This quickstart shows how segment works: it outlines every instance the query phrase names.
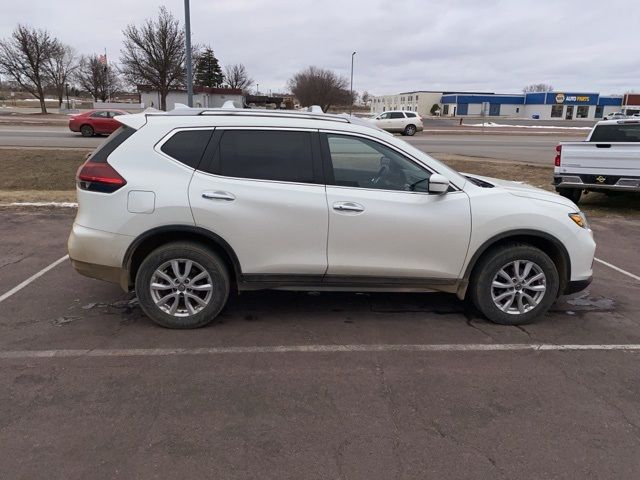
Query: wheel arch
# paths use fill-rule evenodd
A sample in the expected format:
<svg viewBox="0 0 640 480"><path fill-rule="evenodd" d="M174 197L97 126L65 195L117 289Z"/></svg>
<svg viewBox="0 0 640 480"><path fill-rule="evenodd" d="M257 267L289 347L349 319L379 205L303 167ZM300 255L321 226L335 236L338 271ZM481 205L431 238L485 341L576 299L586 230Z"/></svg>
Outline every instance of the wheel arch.
<svg viewBox="0 0 640 480"><path fill-rule="evenodd" d="M153 250L172 241L192 241L203 244L217 253L228 266L232 284L237 283L241 277L241 268L237 255L228 242L218 235L204 228L187 225L168 225L152 229L142 234L135 239L128 248L123 259L123 268L126 273L129 288L134 284L137 272L144 258Z"/></svg>
<svg viewBox="0 0 640 480"><path fill-rule="evenodd" d="M524 243L538 248L548 255L555 264L559 274L560 282L559 295L563 292L571 277L571 263L569 254L566 248L562 242L554 236L548 233L536 230L524 229L519 229L501 233L492 237L486 241L476 250L468 263L463 276L463 280L460 284L457 294L460 299L465 297L469 281L473 274L476 267L483 256L492 250L503 245L511 243Z"/></svg>

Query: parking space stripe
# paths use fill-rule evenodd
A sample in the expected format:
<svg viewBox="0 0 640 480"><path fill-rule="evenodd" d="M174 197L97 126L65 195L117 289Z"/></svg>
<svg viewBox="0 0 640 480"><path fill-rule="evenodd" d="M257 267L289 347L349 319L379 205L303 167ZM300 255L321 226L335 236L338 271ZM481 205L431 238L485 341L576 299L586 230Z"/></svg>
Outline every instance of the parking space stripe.
<svg viewBox="0 0 640 480"><path fill-rule="evenodd" d="M596 257L594 260L610 268L631 278L632 278L637 281L640 281L640 277L616 266L607 262Z"/></svg>
<svg viewBox="0 0 640 480"><path fill-rule="evenodd" d="M407 352L480 352L515 351L640 351L640 344L480 344L378 344L368 345L356 344L354 345L301 345L214 347L192 348L168 348L150 349L144 348L122 349L81 349L0 351L0 359L68 358L85 357L158 357L181 356L239 354L271 354L294 353L346 353Z"/></svg>
<svg viewBox="0 0 640 480"><path fill-rule="evenodd" d="M0 303L7 299L16 293L30 284L37 279L69 258L70 257L66 255L51 264L41 270L2 295L0 297Z"/></svg>

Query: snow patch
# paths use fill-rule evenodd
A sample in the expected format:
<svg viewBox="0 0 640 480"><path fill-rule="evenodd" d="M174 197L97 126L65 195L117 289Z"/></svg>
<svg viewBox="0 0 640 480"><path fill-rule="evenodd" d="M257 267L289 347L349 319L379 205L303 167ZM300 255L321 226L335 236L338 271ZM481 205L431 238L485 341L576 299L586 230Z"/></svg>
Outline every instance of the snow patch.
<svg viewBox="0 0 640 480"><path fill-rule="evenodd" d="M544 129L551 129L574 130L591 130L593 127L557 126L533 125L516 125L500 124L492 122L485 122L487 123L471 124L465 124L465 126L476 127L491 127L514 128L521 128Z"/></svg>
<svg viewBox="0 0 640 480"><path fill-rule="evenodd" d="M71 208L77 208L78 204L75 202L12 202L3 205L7 206L11 206L40 207L48 207Z"/></svg>

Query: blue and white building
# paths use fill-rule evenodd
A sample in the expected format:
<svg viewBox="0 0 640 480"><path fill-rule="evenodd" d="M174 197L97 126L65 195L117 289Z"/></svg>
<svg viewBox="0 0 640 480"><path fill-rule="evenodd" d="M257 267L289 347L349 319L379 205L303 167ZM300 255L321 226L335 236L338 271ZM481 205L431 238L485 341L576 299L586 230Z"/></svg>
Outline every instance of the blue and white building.
<svg viewBox="0 0 640 480"><path fill-rule="evenodd" d="M540 93L512 94L475 94L463 93L443 94L440 100L442 107L441 116L475 116L529 118L565 120L581 119L588 120L596 120L621 109L623 96L606 96L591 92L542 92Z"/></svg>

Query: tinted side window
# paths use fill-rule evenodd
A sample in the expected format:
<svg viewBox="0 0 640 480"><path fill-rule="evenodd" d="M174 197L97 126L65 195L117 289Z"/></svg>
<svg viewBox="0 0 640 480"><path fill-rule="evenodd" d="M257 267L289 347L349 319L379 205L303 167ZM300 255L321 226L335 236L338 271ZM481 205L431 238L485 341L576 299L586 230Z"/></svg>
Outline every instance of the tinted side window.
<svg viewBox="0 0 640 480"><path fill-rule="evenodd" d="M91 114L90 117L95 118L109 118L109 115L107 111L98 111Z"/></svg>
<svg viewBox="0 0 640 480"><path fill-rule="evenodd" d="M407 112L406 115L408 117L412 118L416 118L416 114L414 113Z"/></svg>
<svg viewBox="0 0 640 480"><path fill-rule="evenodd" d="M591 142L640 142L640 124L619 124L615 125L597 125L590 139Z"/></svg>
<svg viewBox="0 0 640 480"><path fill-rule="evenodd" d="M404 115L400 112L391 112L390 114L390 118L393 119L400 119L404 118Z"/></svg>
<svg viewBox="0 0 640 480"><path fill-rule="evenodd" d="M229 130L224 132L220 141L214 169L221 175L240 178L282 181L306 183L314 183L311 134L307 132L243 130Z"/></svg>
<svg viewBox="0 0 640 480"><path fill-rule="evenodd" d="M213 130L184 130L176 133L161 146L161 151L184 164L192 168L197 168L213 132Z"/></svg>
<svg viewBox="0 0 640 480"><path fill-rule="evenodd" d="M108 137L106 141L93 152L89 158L90 161L96 163L106 163L109 155L132 135L137 131L127 126L122 126L116 130Z"/></svg>
<svg viewBox="0 0 640 480"><path fill-rule="evenodd" d="M428 188L428 180L430 173L393 150L376 142L361 138L329 134L327 137L335 181L336 185L352 187L376 189L425 192Z"/></svg>

